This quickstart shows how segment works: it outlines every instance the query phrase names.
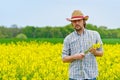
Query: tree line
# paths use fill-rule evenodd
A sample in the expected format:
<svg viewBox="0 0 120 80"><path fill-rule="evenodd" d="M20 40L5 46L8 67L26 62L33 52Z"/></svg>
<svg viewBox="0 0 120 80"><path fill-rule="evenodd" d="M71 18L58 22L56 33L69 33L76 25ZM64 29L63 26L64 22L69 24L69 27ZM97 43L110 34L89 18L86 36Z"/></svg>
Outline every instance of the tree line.
<svg viewBox="0 0 120 80"><path fill-rule="evenodd" d="M31 26L27 26L18 28L17 25L14 25L11 27L0 26L0 38L17 38L15 37L21 34L22 34L28 38L63 38L73 31L74 31L74 30L71 24L67 24L69 25L62 26L58 26L54 27L50 26L41 27ZM101 26L97 27L96 25L90 24L86 24L86 28L88 29L95 30L99 32L101 36L101 38L120 38L120 28L114 29L109 29L105 26Z"/></svg>

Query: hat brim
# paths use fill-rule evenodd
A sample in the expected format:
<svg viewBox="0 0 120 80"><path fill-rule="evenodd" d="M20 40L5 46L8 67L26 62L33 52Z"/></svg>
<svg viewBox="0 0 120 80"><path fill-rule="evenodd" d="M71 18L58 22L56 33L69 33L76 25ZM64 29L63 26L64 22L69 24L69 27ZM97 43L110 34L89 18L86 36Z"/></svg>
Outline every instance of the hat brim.
<svg viewBox="0 0 120 80"><path fill-rule="evenodd" d="M66 18L67 21L70 21L79 20L83 19L87 21L89 17L90 16L85 16L82 18L71 18L73 19L69 18Z"/></svg>

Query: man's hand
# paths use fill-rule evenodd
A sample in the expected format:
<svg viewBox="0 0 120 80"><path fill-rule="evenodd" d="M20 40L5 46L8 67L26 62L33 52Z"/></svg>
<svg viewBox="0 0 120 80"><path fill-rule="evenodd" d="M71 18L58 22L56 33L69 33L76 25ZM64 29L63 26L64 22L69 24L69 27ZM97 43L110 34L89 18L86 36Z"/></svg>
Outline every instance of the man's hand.
<svg viewBox="0 0 120 80"><path fill-rule="evenodd" d="M84 58L85 54L83 53L78 53L73 55L67 56L62 59L64 63L67 62L73 62L75 60L82 60Z"/></svg>
<svg viewBox="0 0 120 80"><path fill-rule="evenodd" d="M89 52L90 52L95 55L96 53L96 48L90 48Z"/></svg>
<svg viewBox="0 0 120 80"><path fill-rule="evenodd" d="M88 51L91 52L94 56L98 57L102 57L103 55L103 51L97 51L96 48L92 48Z"/></svg>
<svg viewBox="0 0 120 80"><path fill-rule="evenodd" d="M84 53L78 53L80 54L75 54L73 55L73 59L77 59L75 60L79 59L83 59L85 55Z"/></svg>

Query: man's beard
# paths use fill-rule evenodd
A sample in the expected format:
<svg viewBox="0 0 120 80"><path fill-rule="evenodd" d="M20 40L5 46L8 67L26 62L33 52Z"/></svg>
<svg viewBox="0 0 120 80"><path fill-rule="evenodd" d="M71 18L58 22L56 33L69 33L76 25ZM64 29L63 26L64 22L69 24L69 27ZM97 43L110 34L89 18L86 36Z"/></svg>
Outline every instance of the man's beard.
<svg viewBox="0 0 120 80"><path fill-rule="evenodd" d="M79 31L83 29L81 25L75 25L75 28L73 28L77 31Z"/></svg>

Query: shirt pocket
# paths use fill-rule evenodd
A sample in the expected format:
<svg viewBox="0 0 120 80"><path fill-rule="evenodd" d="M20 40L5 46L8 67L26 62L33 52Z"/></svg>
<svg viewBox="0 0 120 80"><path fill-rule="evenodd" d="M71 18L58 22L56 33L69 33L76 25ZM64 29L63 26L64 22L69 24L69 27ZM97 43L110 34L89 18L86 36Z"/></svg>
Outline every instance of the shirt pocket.
<svg viewBox="0 0 120 80"><path fill-rule="evenodd" d="M80 43L76 40L75 40L71 42L70 45L71 55L76 54L74 53L79 53L80 51Z"/></svg>

